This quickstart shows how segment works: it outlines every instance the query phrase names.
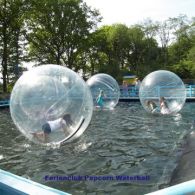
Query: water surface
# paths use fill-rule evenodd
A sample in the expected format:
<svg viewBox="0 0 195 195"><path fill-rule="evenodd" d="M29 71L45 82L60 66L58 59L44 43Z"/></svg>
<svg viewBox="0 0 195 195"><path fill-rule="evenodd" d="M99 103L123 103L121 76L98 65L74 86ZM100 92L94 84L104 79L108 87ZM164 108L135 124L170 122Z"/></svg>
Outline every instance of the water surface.
<svg viewBox="0 0 195 195"><path fill-rule="evenodd" d="M178 156L181 152L181 146L184 135L190 131L191 123L195 116L195 103L186 103L183 109L179 114L172 116L154 116L145 112L140 103L120 103L113 111L95 111L90 125L84 133L82 137L72 143L67 144L59 148L48 148L36 145L25 139L16 128L12 121L8 110L0 110L0 168L13 173L43 184L74 194L87 194L91 195L98 194L143 194L167 186L174 168L177 164ZM54 176L64 176L73 175L77 176L94 175L112 176L123 175L133 176L138 175L147 175L151 178L146 181L118 181L114 180L110 181L45 181L45 175Z"/></svg>

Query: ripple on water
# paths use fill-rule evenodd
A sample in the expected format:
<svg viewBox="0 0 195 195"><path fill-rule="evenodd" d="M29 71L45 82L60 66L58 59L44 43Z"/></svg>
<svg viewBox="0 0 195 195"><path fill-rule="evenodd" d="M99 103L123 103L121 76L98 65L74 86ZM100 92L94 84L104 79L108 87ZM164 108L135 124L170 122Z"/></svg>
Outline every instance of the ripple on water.
<svg viewBox="0 0 195 195"><path fill-rule="evenodd" d="M181 113L173 116L154 116L146 113L139 103L120 103L114 110L108 111L94 111L93 117L90 125L81 138L69 144L65 144L61 147L44 147L36 145L25 139L15 127L11 119L8 111L0 112L0 162L1 168L41 183L75 194L144 194L158 188L158 185L163 185L168 181L176 164L177 154L175 151L181 146L181 141L185 133L189 131L191 124L190 124L195 115L195 104L186 104ZM114 176L119 175L150 175L151 180L146 182L130 181L101 181L97 182L87 181L63 181L57 182L44 180L45 175L110 175Z"/></svg>

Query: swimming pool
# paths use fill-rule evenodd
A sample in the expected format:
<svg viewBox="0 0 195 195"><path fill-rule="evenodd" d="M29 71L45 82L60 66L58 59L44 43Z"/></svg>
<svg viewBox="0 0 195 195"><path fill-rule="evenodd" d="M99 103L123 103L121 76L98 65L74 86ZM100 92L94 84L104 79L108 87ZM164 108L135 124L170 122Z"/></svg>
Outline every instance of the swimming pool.
<svg viewBox="0 0 195 195"><path fill-rule="evenodd" d="M21 135L16 129L12 121L8 110L1 110L0 115L0 168L13 173L33 180L40 183L74 194L142 194L156 190L167 186L173 170L177 164L178 156L182 150L181 145L184 135L190 131L191 122L195 117L195 103L186 103L180 114L172 116L154 116L145 112L140 103L119 103L117 107L111 111L95 111L90 125L81 138L60 148L47 148L36 145L30 142ZM115 180L94 181L90 180L54 181L45 180L45 176L71 176L69 175L78 176L145 176L149 176L149 180L123 180L119 181Z"/></svg>

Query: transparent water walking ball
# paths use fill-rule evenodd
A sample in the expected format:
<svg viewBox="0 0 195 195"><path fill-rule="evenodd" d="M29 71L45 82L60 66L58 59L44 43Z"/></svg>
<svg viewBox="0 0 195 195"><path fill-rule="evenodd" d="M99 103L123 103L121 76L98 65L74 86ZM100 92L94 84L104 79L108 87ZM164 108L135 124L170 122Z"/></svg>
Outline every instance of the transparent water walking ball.
<svg viewBox="0 0 195 195"><path fill-rule="evenodd" d="M11 94L10 105L11 116L18 129L28 138L37 143L50 143L57 144L77 138L84 132L91 120L93 109L93 102L90 90L83 80L76 73L69 69L58 65L42 65L24 73L16 83Z"/></svg>
<svg viewBox="0 0 195 195"><path fill-rule="evenodd" d="M101 108L110 109L114 108L117 104L119 100L120 94L120 89L118 84L114 78L109 75L105 74L101 73L103 74L97 74L88 79L87 84L90 88L92 94L95 107Z"/></svg>
<svg viewBox="0 0 195 195"><path fill-rule="evenodd" d="M151 73L146 76L142 82L139 91L139 95L142 106L144 107L146 111L153 113L167 114L171 114L179 112L182 108L185 103L186 97L186 89L184 84L180 78L175 74L172 72L163 70L159 70Z"/></svg>

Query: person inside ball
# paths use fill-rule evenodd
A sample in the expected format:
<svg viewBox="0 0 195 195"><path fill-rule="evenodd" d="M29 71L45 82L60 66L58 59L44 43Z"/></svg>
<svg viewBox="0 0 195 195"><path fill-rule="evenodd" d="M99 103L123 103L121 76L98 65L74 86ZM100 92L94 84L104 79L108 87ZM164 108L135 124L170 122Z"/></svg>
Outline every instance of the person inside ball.
<svg viewBox="0 0 195 195"><path fill-rule="evenodd" d="M161 114L169 114L170 112L166 99L164 97L160 97L160 104Z"/></svg>
<svg viewBox="0 0 195 195"><path fill-rule="evenodd" d="M152 113L156 113L159 112L159 109L155 102L151 100L148 100L146 104L149 109Z"/></svg>
<svg viewBox="0 0 195 195"><path fill-rule="evenodd" d="M136 95L140 94L139 93L139 89L141 84L141 80L140 82L139 78L136 78L134 83L135 87Z"/></svg>
<svg viewBox="0 0 195 195"><path fill-rule="evenodd" d="M192 122L191 127L191 129L195 130L195 118Z"/></svg>
<svg viewBox="0 0 195 195"><path fill-rule="evenodd" d="M104 94L103 90L100 90L100 92L96 100L97 105L101 108L104 106L104 99L103 101Z"/></svg>
<svg viewBox="0 0 195 195"><path fill-rule="evenodd" d="M70 131L72 124L73 126L73 122L71 118L70 114L66 114L64 115L63 116L63 117L57 119L52 121L48 121L44 124L42 126L42 131L40 132L33 132L32 135L38 139L40 141L44 142L48 142L48 135L51 133L56 131L57 130L61 129L63 130L65 135L68 135L66 134Z"/></svg>

